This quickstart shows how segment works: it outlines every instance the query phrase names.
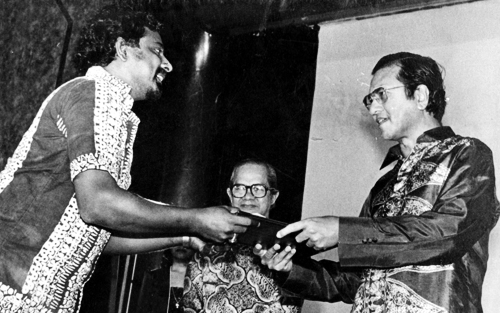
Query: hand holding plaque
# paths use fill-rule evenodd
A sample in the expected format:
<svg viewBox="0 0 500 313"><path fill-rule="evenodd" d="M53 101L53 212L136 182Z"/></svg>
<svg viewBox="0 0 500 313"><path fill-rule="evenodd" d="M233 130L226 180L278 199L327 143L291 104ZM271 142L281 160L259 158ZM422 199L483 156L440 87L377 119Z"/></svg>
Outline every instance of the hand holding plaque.
<svg viewBox="0 0 500 313"><path fill-rule="evenodd" d="M237 243L238 243L253 247L257 244L262 245L263 249L268 249L278 243L282 249L288 246L297 250L296 255L309 256L322 252L311 248L307 247L305 243L297 243L294 236L297 236L298 232L291 233L281 238L277 238L276 235L278 231L286 227L289 224L276 220L270 219L240 211L238 214L252 219L257 222L257 226L248 227L245 233L239 234L237 238Z"/></svg>

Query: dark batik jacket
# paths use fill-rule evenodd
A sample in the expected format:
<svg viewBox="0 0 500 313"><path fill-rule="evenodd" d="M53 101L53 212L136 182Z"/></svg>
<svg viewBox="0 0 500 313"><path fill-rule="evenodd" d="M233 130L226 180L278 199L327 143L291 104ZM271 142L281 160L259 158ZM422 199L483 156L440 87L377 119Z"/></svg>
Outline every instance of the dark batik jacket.
<svg viewBox="0 0 500 313"><path fill-rule="evenodd" d="M359 217L340 217L339 240L339 263L325 260L296 264L284 282L283 287L308 299L326 301L342 301L354 304L351 312L481 312L481 290L488 258L488 240L490 231L498 219L499 207L495 192L495 179L492 153L486 145L477 139L458 136L448 127L439 127L426 132L419 137L412 153L407 158L403 157L398 146L391 148L382 167L397 161L395 166L376 183L365 203Z"/></svg>

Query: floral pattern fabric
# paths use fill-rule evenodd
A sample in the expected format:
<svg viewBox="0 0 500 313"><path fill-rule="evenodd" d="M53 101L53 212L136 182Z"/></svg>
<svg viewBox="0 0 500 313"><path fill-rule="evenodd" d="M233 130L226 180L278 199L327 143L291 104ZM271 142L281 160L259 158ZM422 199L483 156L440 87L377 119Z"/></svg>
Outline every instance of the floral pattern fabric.
<svg viewBox="0 0 500 313"><path fill-rule="evenodd" d="M80 173L91 168L108 171L121 188L127 189L130 184L130 169L132 158L132 147L139 120L131 110L133 102L128 85L108 73L101 67L89 68L86 76L72 80L57 89L44 102L34 120L6 167L0 174L0 247L2 251L0 258L0 311L5 313L34 312L78 312L85 282L89 279L96 262L110 237L110 233L97 227L86 224L80 217L72 180Z"/></svg>
<svg viewBox="0 0 500 313"><path fill-rule="evenodd" d="M184 312L224 313L222 312L246 313L256 312L263 313L295 313L300 312L303 300L297 298L285 297L271 276L271 272L260 264L250 247L238 245L220 247L215 245L209 255L195 254L194 260L189 263L186 275L183 300Z"/></svg>

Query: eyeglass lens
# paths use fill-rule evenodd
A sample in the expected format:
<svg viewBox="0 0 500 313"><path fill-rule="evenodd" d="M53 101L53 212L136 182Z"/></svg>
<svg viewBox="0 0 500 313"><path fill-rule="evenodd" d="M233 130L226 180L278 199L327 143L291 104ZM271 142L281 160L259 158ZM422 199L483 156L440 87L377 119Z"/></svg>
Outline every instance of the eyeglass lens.
<svg viewBox="0 0 500 313"><path fill-rule="evenodd" d="M240 198L244 197L247 193L247 192L249 188L251 193L255 198L260 198L264 197L267 193L267 189L269 189L265 186L260 184L256 184L249 186L244 185L240 184L236 184L232 187L231 191L234 197Z"/></svg>
<svg viewBox="0 0 500 313"><path fill-rule="evenodd" d="M386 91L383 87L379 87L366 96L364 97L363 102L366 108L370 110L371 105L374 100L382 104L384 104L387 100L387 96Z"/></svg>

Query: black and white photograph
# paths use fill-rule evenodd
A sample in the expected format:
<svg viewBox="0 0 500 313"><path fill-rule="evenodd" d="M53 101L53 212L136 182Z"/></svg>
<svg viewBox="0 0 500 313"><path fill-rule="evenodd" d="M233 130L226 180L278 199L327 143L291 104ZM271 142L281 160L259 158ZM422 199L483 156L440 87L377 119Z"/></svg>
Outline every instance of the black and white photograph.
<svg viewBox="0 0 500 313"><path fill-rule="evenodd" d="M500 271L500 202L496 184L500 175L500 87L500 0L3 0L0 6L0 300L0 313L496 313Z"/></svg>

